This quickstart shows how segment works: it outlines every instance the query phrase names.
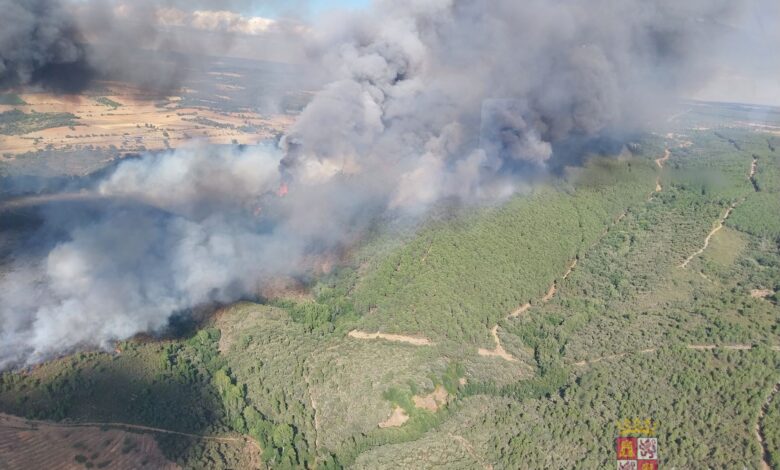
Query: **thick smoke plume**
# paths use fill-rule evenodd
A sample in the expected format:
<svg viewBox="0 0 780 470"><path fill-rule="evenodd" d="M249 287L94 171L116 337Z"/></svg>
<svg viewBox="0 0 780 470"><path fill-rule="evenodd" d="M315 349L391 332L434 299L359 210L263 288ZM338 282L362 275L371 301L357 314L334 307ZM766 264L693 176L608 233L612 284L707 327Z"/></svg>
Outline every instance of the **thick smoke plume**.
<svg viewBox="0 0 780 470"><path fill-rule="evenodd" d="M315 257L359 234L378 205L371 206L371 190L360 179L312 186L281 196L277 194L283 180L278 169L282 155L275 147L236 148L216 147L196 143L178 150L125 162L89 192L54 195L41 210L45 222L34 238L34 245L47 245L40 259L18 256L11 272L0 282L0 367L40 360L75 347L109 346L112 340L147 331L162 331L171 315L199 305L228 302L259 293L262 283L275 276L304 274Z"/></svg>
<svg viewBox="0 0 780 470"><path fill-rule="evenodd" d="M222 54L229 50L236 34L252 34L287 27L261 18L246 19L223 9L245 7L254 3L247 0L226 1L210 0L195 1L175 0L160 1L146 0L0 0L0 89L31 85L58 92L75 93L87 89L94 79L118 79L158 93L168 92L180 85L190 67L198 66L187 55ZM283 34L287 40L293 40L294 34Z"/></svg>
<svg viewBox="0 0 780 470"><path fill-rule="evenodd" d="M396 0L380 2L368 11L335 17L313 28L312 59L322 69L325 83L282 141L281 149L263 148L221 150L198 145L125 163L95 188L95 207L73 211L57 207L46 219L53 232L67 235L44 254L41 264L16 265L0 286L0 366L38 360L79 346L104 345L114 339L163 328L171 314L211 301L228 302L254 292L269 276L305 273L309 255L333 249L351 241L375 217L420 213L444 197L468 202L497 201L513 193L526 175L542 172L576 142L642 129L666 112L665 106L702 85L717 56L717 45L733 31L723 25L735 23L751 4L732 0ZM286 197L276 195L279 186L290 187Z"/></svg>
<svg viewBox="0 0 780 470"><path fill-rule="evenodd" d="M92 68L88 62L84 45L84 40L75 22L66 9L59 3L48 0L0 0L0 84L1 88L23 84L38 84L64 90L71 90L74 83L90 80L93 74Z"/></svg>
<svg viewBox="0 0 780 470"><path fill-rule="evenodd" d="M640 129L659 116L682 94L701 86L717 57L715 48L726 35L722 24L743 14L747 2L699 0L680 2L674 0L512 1L449 0L425 1L401 0L380 2L372 12L338 19L321 29L314 50L332 80L305 111L285 140L288 155L284 163L291 173L307 178L316 168L318 178L342 169L392 172L399 183L394 203L402 205L431 202L445 196L492 196L503 192L506 172L524 172L549 165L555 146L570 139L586 139L603 133Z"/></svg>

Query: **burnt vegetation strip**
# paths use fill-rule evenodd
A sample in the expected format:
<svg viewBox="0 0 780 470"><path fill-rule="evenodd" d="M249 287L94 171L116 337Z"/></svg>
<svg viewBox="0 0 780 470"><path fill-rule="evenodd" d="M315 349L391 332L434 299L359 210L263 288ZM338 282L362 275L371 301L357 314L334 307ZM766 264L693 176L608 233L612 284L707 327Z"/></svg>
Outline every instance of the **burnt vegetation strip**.
<svg viewBox="0 0 780 470"><path fill-rule="evenodd" d="M714 132L715 135L731 144L736 150L741 151L743 150L740 144L735 140L718 132Z"/></svg>
<svg viewBox="0 0 780 470"><path fill-rule="evenodd" d="M760 186L756 178L756 174L758 170L758 166L760 157L756 154L752 155L753 160L751 165L751 169L749 179L754 188L755 192L760 192L761 190Z"/></svg>

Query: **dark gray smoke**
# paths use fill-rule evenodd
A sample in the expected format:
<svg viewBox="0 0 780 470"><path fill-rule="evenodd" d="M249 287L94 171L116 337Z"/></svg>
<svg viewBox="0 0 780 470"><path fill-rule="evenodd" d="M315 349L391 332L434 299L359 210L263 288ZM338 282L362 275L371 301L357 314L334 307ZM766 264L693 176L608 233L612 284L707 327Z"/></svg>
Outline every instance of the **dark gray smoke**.
<svg viewBox="0 0 780 470"><path fill-rule="evenodd" d="M518 190L528 172L539 172L571 156L559 153L653 124L677 98L699 89L718 60L718 44L729 39L743 14L764 12L749 0L387 0L367 11L336 17L313 28L312 60L323 72L323 86L276 149L217 150L198 145L161 156L150 156L123 164L91 193L98 207L78 212L55 210L45 220L61 238L45 251L41 263L17 263L0 285L0 366L38 360L78 346L99 345L140 332L161 329L171 314L211 301L227 302L252 292L271 275L306 273L309 256L349 243L374 217L421 213L444 197L470 202L498 201ZM290 185L284 198L275 194L282 185Z"/></svg>
<svg viewBox="0 0 780 470"><path fill-rule="evenodd" d="M63 91L77 91L94 76L94 71L87 58L83 37L74 19L61 3L51 0L0 0L0 82L0 89L25 84L32 84Z"/></svg>
<svg viewBox="0 0 780 470"><path fill-rule="evenodd" d="M191 61L191 55L223 54L229 50L237 32L231 29L235 24L217 17L221 10L248 6L254 3L248 0L227 1L205 0L190 2L183 0L154 1L149 0L0 0L0 89L25 85L32 85L59 92L76 93L87 88L95 78L119 79L149 90L164 93L176 88L185 77L188 69L198 64ZM199 18L213 28L206 33L190 24L164 25L165 13L181 16L191 22L194 9L201 9ZM227 18L234 22L240 19L240 14ZM293 35L284 35L289 41Z"/></svg>
<svg viewBox="0 0 780 470"><path fill-rule="evenodd" d="M307 108L284 141L289 154L283 165L288 172L307 179L316 168L322 178L337 168L379 168L397 175L397 204L416 204L473 191L488 197L505 191L506 173L548 167L558 143L574 138L584 140L613 132L640 130L663 114L682 95L703 86L718 59L718 46L732 32L722 25L736 20L750 9L750 1L602 0L583 1L569 0L450 0L428 1L378 1L376 8L363 14L337 18L320 30L313 51L324 68L330 72L331 82Z"/></svg>

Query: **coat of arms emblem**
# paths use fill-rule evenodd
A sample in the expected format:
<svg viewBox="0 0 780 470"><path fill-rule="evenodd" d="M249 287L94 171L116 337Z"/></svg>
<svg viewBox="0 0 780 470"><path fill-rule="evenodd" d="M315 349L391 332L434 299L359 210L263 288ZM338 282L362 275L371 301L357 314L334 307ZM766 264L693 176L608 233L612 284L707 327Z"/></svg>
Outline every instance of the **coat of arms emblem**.
<svg viewBox="0 0 780 470"><path fill-rule="evenodd" d="M658 441L655 436L656 423L649 419L641 420L637 419L631 420L627 419L618 423L619 435L616 441L617 470L658 470Z"/></svg>

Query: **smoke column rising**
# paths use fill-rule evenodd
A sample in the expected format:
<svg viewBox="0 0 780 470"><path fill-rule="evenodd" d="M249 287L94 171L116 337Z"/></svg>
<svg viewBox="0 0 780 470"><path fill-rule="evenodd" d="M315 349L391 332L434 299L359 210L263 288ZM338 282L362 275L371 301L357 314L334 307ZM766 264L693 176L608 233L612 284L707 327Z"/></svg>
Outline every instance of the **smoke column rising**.
<svg viewBox="0 0 780 470"><path fill-rule="evenodd" d="M566 142L643 129L665 113L665 106L702 85L718 59L716 46L733 32L723 25L736 22L756 5L748 1L674 0L396 0L379 2L369 11L336 16L315 26L309 49L312 63L320 65L324 85L282 141L281 148L219 150L198 144L167 154L127 162L95 189L105 200L88 218L77 215L59 229L68 235L36 265L18 266L0 284L0 366L37 361L75 347L106 344L114 339L163 328L172 313L212 301L229 302L254 291L268 276L305 273L307 255L347 244L377 217L421 213L442 198L456 198L467 203L499 201L512 193L529 173L545 171ZM282 183L290 183L290 193L282 199L273 195Z"/></svg>

